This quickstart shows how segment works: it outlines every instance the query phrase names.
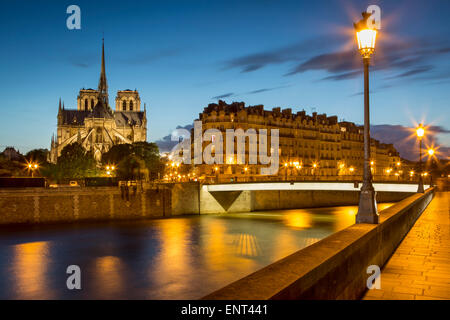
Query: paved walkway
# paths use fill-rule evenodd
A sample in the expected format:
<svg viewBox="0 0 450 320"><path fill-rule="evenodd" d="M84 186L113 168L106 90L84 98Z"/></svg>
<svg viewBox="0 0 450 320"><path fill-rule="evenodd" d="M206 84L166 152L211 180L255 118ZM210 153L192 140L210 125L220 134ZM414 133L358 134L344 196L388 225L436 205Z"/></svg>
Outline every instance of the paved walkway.
<svg viewBox="0 0 450 320"><path fill-rule="evenodd" d="M369 290L363 299L381 299L385 300L414 299L420 300L425 299L450 299L450 192L438 192L435 197L407 235L383 269L381 273L381 290Z"/></svg>

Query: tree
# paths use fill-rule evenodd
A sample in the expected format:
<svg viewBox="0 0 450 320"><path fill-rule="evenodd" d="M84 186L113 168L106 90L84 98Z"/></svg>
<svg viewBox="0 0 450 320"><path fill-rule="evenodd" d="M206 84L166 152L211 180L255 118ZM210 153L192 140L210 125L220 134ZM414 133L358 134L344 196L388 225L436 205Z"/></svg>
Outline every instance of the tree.
<svg viewBox="0 0 450 320"><path fill-rule="evenodd" d="M90 152L86 152L80 143L76 142L64 147L61 152L61 155L58 157L56 165L51 166L51 172L53 176L57 180L68 178L79 178L99 176L99 171L96 162L92 153Z"/></svg>
<svg viewBox="0 0 450 320"><path fill-rule="evenodd" d="M106 153L102 157L103 166L110 165L116 165L117 169L116 173L119 178L126 179L140 179L144 178L146 179L151 178L153 179L158 177L158 172L162 172L163 166L160 159L158 146L154 143L141 142L137 142L132 144L121 144L115 145Z"/></svg>
<svg viewBox="0 0 450 320"><path fill-rule="evenodd" d="M38 163L40 166L46 164L47 162L48 149L34 149L30 151L25 155L25 157L28 162Z"/></svg>

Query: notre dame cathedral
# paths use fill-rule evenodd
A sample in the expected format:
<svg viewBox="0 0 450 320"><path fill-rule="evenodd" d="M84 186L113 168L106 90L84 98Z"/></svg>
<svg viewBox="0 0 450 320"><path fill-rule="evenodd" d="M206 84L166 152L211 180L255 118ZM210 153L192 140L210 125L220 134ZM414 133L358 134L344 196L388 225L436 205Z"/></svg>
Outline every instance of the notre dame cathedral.
<svg viewBox="0 0 450 320"><path fill-rule="evenodd" d="M135 90L121 90L117 92L114 111L110 108L108 100L108 89L106 77L105 66L104 44L102 44L102 48L101 71L98 89L84 89L80 90L77 100L77 109L67 109L62 105L60 99L57 120L57 136L52 136L50 153L49 157L51 162L55 163L63 148L69 144L76 142L80 142L85 149L92 152L96 160L100 162L102 154L106 152L115 144L139 142L140 141L146 141L147 129L146 109L144 103L144 110L141 112L141 103L139 93Z"/></svg>

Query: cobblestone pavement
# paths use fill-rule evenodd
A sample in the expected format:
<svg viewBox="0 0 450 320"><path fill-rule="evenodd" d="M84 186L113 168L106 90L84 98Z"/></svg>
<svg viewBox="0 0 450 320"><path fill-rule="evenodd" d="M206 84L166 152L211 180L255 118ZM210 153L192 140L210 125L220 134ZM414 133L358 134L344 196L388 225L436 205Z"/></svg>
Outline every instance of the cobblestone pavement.
<svg viewBox="0 0 450 320"><path fill-rule="evenodd" d="M389 300L409 300L450 299L450 199L450 192L438 192L435 197L407 235L383 269L381 273L381 289L368 290L363 299L370 300L378 299Z"/></svg>

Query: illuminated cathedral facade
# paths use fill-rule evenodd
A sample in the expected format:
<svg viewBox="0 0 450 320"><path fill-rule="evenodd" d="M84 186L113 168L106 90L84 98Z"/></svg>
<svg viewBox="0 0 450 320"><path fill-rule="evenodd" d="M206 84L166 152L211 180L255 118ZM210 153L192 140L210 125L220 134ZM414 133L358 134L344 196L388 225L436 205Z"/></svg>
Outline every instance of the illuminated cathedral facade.
<svg viewBox="0 0 450 320"><path fill-rule="evenodd" d="M60 99L57 118L57 134L52 136L51 143L51 148L49 156L51 162L56 163L58 158L61 154L62 149L69 144L76 142L80 143L87 151L91 151L97 161L100 161L103 153L107 152L113 145L118 144L146 141L147 129L146 106L141 112L141 101L137 90L119 90L115 99L115 110L112 110L109 104L108 93L108 87L106 77L105 64L104 43L102 47L101 69L100 78L97 90L93 89L81 89L77 98L77 109L66 109Z"/></svg>

